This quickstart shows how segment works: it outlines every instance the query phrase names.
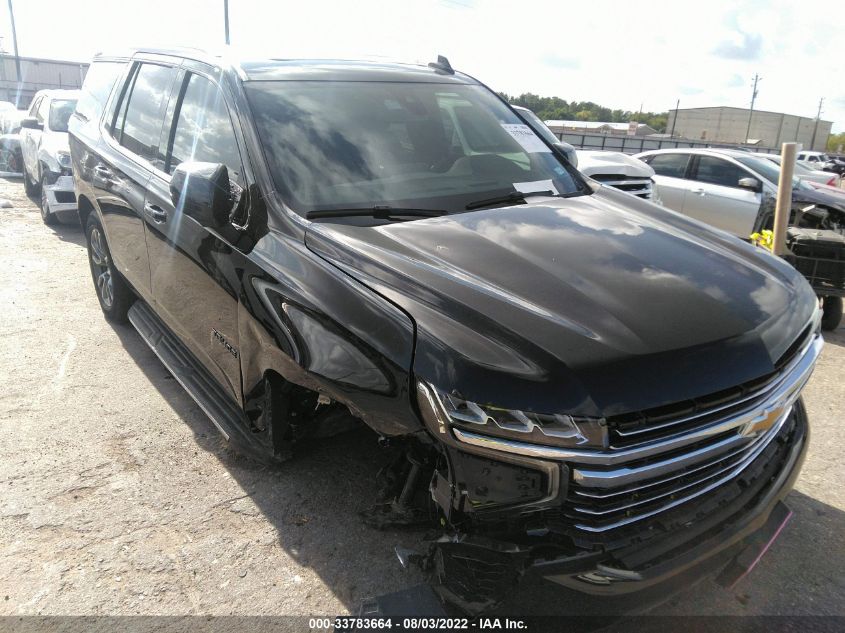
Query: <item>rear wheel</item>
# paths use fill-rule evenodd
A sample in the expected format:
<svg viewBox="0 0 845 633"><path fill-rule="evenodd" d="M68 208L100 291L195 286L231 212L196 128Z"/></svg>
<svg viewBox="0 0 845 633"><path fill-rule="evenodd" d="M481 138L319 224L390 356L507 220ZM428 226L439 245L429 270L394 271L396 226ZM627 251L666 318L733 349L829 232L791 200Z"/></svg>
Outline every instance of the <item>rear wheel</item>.
<svg viewBox="0 0 845 633"><path fill-rule="evenodd" d="M115 269L102 227L96 215L91 214L88 220L86 228L86 235L88 247L89 263L98 299L105 317L110 321L122 323L127 322L127 312L134 298L133 293L126 282Z"/></svg>
<svg viewBox="0 0 845 633"><path fill-rule="evenodd" d="M40 209L43 222L47 225L55 225L58 221L57 216L49 210L49 206L46 189L42 186L39 188L41 189L40 198Z"/></svg>
<svg viewBox="0 0 845 633"><path fill-rule="evenodd" d="M825 296L823 302L823 313L821 323L822 330L831 331L836 329L841 323L843 316L843 298L836 296Z"/></svg>

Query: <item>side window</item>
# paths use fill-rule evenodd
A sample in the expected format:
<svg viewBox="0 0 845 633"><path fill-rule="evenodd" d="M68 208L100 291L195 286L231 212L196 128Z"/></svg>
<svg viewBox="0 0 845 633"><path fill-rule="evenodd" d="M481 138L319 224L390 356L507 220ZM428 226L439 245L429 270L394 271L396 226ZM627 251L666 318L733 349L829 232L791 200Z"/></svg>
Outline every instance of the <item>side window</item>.
<svg viewBox="0 0 845 633"><path fill-rule="evenodd" d="M698 157L698 163L693 178L696 181L728 187L738 187L738 181L743 178L751 176L746 170L730 162L720 158L702 155Z"/></svg>
<svg viewBox="0 0 845 633"><path fill-rule="evenodd" d="M652 155L648 163L658 175L679 178L684 178L689 158L689 154L675 153L662 154Z"/></svg>
<svg viewBox="0 0 845 633"><path fill-rule="evenodd" d="M219 163L225 164L232 180L242 182L242 164L231 119L220 88L214 83L203 76L191 73L186 76L187 83L183 83L183 94L174 114L174 126L171 132L165 170L169 174L182 162L191 161Z"/></svg>
<svg viewBox="0 0 845 633"><path fill-rule="evenodd" d="M81 93L76 108L76 114L88 121L99 120L117 77L124 65L124 62L94 62L86 74Z"/></svg>
<svg viewBox="0 0 845 633"><path fill-rule="evenodd" d="M115 124L113 134L117 141L129 151L151 162L156 157L163 120L165 106L169 97L172 80L175 72L173 68L144 62L136 72L126 104L122 105Z"/></svg>
<svg viewBox="0 0 845 633"><path fill-rule="evenodd" d="M37 116L38 109L41 101L44 97L37 97L32 103L29 110L28 115L31 116Z"/></svg>
<svg viewBox="0 0 845 633"><path fill-rule="evenodd" d="M38 121L43 124L47 119L51 100L47 97L43 97L40 102L36 115Z"/></svg>

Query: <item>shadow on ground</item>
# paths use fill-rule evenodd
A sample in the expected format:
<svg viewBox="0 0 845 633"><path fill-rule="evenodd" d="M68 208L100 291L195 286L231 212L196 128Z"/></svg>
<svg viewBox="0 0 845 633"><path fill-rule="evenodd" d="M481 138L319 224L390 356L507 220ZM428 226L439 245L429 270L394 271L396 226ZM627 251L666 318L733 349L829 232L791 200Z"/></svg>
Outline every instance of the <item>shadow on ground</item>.
<svg viewBox="0 0 845 633"><path fill-rule="evenodd" d="M375 434L364 428L310 445L307 450L279 468L269 469L235 453L227 446L209 420L162 365L131 326L113 326L125 349L182 420L190 427L200 448L214 454L277 530L279 544L301 564L312 569L353 614L357 612L363 599L400 590L424 582L421 572L410 571L397 575L393 547L400 543L408 547L418 546L424 535L418 531L379 531L365 526L358 514L372 503L376 493L375 474L386 458L377 444ZM752 574L729 591L708 578L695 584L693 578L675 579L670 589L663 588L646 598L638 595L613 602L576 593L542 579L523 581L494 615L613 615L648 612L669 615L842 614L845 591L845 513L796 491L786 501L795 514L787 529ZM307 539L295 535L303 531L290 528L308 517Z"/></svg>
<svg viewBox="0 0 845 633"><path fill-rule="evenodd" d="M87 246L85 235L79 223L78 217L75 212L64 212L62 217L57 218L57 223L46 227L54 233L58 239L83 247ZM26 196L35 207L35 212L40 212L40 197Z"/></svg>

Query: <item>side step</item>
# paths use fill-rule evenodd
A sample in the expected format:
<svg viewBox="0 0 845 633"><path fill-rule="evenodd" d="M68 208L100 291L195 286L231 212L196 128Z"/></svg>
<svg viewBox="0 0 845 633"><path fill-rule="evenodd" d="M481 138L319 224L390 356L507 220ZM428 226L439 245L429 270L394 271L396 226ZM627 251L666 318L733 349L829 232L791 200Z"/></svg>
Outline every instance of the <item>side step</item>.
<svg viewBox="0 0 845 633"><path fill-rule="evenodd" d="M251 452L266 453L248 430L248 423L240 409L222 394L216 382L195 358L185 345L172 333L147 303L137 299L128 312L129 320L144 340L174 377L205 413L227 440L242 446Z"/></svg>

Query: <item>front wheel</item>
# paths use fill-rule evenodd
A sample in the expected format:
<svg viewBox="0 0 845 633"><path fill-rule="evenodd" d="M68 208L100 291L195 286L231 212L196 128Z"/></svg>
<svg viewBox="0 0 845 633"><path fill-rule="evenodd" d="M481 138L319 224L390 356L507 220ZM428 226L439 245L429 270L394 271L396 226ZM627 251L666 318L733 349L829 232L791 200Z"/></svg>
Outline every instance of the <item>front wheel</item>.
<svg viewBox="0 0 845 633"><path fill-rule="evenodd" d="M46 189L42 183L40 197L40 209L43 222L47 225L53 225L57 224L58 220L56 215L50 211Z"/></svg>
<svg viewBox="0 0 845 633"><path fill-rule="evenodd" d="M38 188L36 184L30 175L24 163L23 168L23 177L24 187L26 195L31 197L35 196L38 192Z"/></svg>
<svg viewBox="0 0 845 633"><path fill-rule="evenodd" d="M821 322L822 329L826 331L831 331L836 329L841 323L843 316L843 298L838 296L826 296L823 300L823 312Z"/></svg>
<svg viewBox="0 0 845 633"><path fill-rule="evenodd" d="M88 220L86 228L86 234L88 249L89 263L98 299L106 319L114 322L123 323L127 322L127 313L134 299L134 295L126 282L116 269L112 260L103 229L96 215L92 213Z"/></svg>

